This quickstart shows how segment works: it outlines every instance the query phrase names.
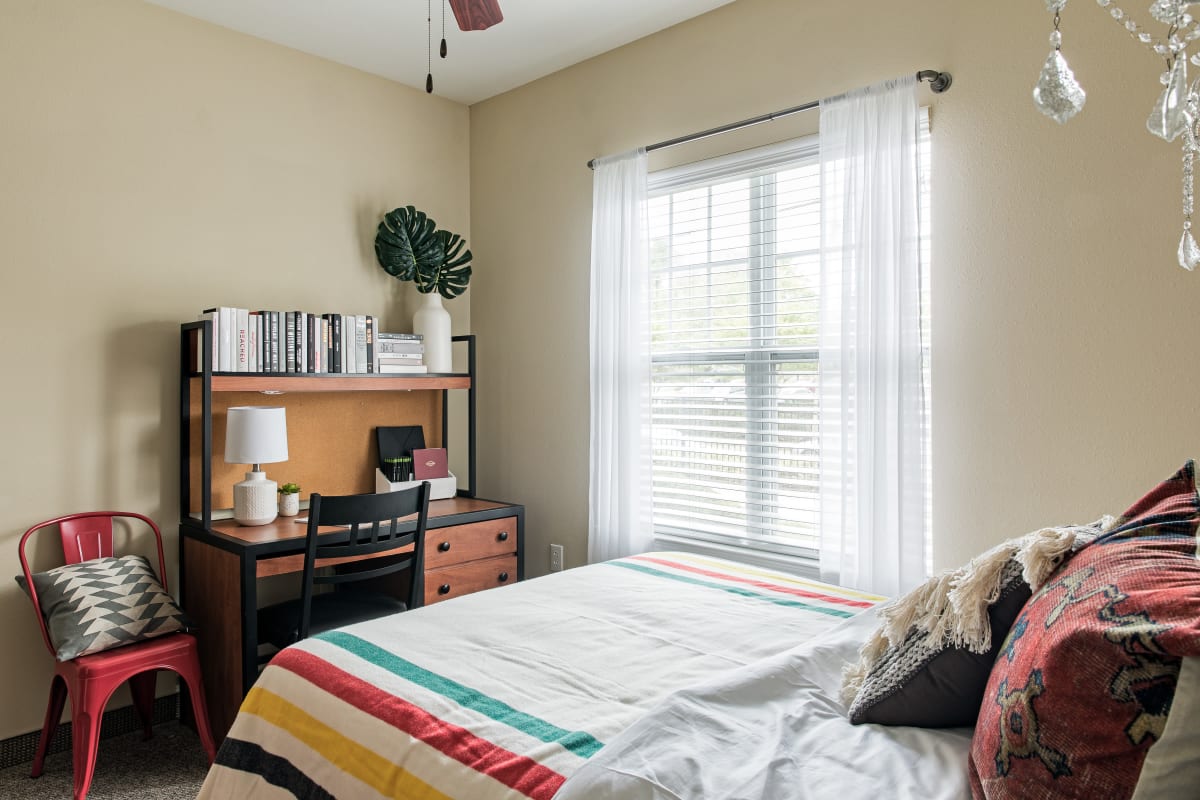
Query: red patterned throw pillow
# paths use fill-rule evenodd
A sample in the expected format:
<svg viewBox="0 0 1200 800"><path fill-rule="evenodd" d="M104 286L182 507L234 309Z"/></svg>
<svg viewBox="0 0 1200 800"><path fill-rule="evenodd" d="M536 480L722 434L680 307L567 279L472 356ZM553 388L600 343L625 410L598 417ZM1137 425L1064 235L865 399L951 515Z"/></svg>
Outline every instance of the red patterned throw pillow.
<svg viewBox="0 0 1200 800"><path fill-rule="evenodd" d="M1200 655L1200 564L1197 560L1197 527L1200 515L1192 461L1132 506L1113 529L1080 551L1031 598L1015 622L993 668L976 726L968 767L975 798L1035 800L1039 798L1130 798L1137 787L1146 752L1162 735L1173 700L1182 657Z"/></svg>

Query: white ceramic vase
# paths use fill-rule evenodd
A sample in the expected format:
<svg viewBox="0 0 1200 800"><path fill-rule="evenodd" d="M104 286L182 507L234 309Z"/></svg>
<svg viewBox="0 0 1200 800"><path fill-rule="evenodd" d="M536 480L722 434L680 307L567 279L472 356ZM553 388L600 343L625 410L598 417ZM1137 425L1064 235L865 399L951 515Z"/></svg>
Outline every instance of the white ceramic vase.
<svg viewBox="0 0 1200 800"><path fill-rule="evenodd" d="M423 336L424 350L424 362L430 373L452 373L451 328L451 319L448 311L444 308L441 295L435 292L422 295L422 306L414 313L413 324L413 332Z"/></svg>

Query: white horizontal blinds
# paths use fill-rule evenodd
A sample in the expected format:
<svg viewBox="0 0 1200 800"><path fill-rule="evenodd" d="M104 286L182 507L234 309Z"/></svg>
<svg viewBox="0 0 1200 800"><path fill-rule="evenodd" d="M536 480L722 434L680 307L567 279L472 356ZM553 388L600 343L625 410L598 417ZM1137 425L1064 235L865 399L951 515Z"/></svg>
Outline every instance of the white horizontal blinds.
<svg viewBox="0 0 1200 800"><path fill-rule="evenodd" d="M778 148L742 163L710 162L689 180L677 173L653 177L650 210L651 268L653 497L655 532L697 536L767 547L816 549L816 337L819 230L818 167L810 145L782 154Z"/></svg>
<svg viewBox="0 0 1200 800"><path fill-rule="evenodd" d="M651 361L651 401L654 531L814 557L818 543L818 445L817 338L820 229L819 164L814 137L650 176ZM922 251L928 257L928 227L923 229Z"/></svg>

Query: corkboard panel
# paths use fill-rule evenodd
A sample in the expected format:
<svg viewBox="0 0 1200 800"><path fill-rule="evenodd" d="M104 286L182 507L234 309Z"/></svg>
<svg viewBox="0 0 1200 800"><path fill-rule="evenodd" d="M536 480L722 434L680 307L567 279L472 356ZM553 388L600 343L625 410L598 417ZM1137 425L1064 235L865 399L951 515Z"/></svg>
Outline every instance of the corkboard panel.
<svg viewBox="0 0 1200 800"><path fill-rule="evenodd" d="M289 461L262 466L270 480L299 483L304 497L314 492L333 495L374 492L377 457L374 428L381 425L422 425L428 447L441 447L441 391L287 393L267 396L259 392L213 392L212 509L232 509L232 486L243 479L248 466L224 463L225 427L228 407L246 405L286 407L287 413ZM191 513L200 513L202 440L200 381L192 381L190 406L191 468Z"/></svg>

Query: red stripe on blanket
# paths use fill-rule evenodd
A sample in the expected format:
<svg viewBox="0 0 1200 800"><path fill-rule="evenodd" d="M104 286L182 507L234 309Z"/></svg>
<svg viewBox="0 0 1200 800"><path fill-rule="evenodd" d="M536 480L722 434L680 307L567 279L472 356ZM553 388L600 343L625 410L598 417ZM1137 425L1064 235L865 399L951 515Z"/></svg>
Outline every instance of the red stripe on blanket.
<svg viewBox="0 0 1200 800"><path fill-rule="evenodd" d="M534 800L550 800L565 780L563 776L529 758L509 751L460 727L445 722L420 707L375 687L310 653L288 648L275 657L271 663L294 673L359 709L418 739L468 767L486 775Z"/></svg>
<svg viewBox="0 0 1200 800"><path fill-rule="evenodd" d="M665 559L646 556L633 556L631 560L651 562L689 572L739 583L779 593L819 600L859 608L868 608L876 604L874 602L858 600L797 588L785 586L769 582L735 576L728 573L708 570Z"/></svg>

